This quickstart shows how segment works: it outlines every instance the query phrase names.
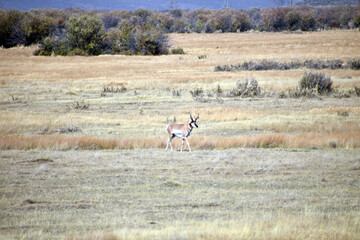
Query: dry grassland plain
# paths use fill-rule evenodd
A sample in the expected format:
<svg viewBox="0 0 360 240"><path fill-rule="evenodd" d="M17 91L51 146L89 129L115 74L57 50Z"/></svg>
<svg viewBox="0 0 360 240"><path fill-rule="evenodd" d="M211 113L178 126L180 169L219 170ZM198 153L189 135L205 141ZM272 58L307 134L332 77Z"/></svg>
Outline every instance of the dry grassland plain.
<svg viewBox="0 0 360 240"><path fill-rule="evenodd" d="M311 98L278 98L277 93L297 86L301 78L308 69L228 72L214 72L215 65L238 64L246 61L273 60L279 62L340 59L344 61L360 57L360 32L343 30L303 33L169 34L171 46L185 49L186 55L148 56L44 57L32 56L35 47L0 49L0 239L343 239L360 239L360 98L353 95L349 98L337 98L330 96ZM199 129L195 129L189 139L193 152L179 152L180 140L174 139L175 152L164 152L167 135L165 127L170 122L184 123L190 114L200 114ZM251 98L218 97L215 92L219 85L224 93L231 91L238 80L255 78L263 91L272 94ZM360 71L348 69L316 70L331 77L337 90L346 91L360 86ZM189 92L200 88L204 90L204 98L200 101L194 100Z"/></svg>

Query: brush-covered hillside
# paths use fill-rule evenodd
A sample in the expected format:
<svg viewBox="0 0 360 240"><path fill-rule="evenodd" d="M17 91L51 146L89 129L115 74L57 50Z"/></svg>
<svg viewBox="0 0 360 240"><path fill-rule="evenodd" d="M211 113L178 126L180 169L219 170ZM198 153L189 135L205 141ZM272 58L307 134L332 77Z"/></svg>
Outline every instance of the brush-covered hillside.
<svg viewBox="0 0 360 240"><path fill-rule="evenodd" d="M295 4L298 5L306 5L317 6L334 5L356 5L360 4L360 1L358 0L303 0Z"/></svg>

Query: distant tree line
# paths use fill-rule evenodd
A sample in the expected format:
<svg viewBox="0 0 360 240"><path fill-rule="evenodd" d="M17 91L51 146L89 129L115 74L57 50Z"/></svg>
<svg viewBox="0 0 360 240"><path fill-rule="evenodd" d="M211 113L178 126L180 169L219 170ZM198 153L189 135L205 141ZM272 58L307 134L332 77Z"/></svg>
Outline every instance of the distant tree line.
<svg viewBox="0 0 360 240"><path fill-rule="evenodd" d="M302 0L294 4L301 5L320 6L333 5L355 5L359 4L359 0ZM286 0L282 0L280 1L284 1Z"/></svg>
<svg viewBox="0 0 360 240"><path fill-rule="evenodd" d="M241 10L226 9L220 10L201 9L192 11L188 10L175 9L166 11L152 11L144 9L139 9L135 11L87 11L77 8L73 8L64 10L50 9L33 10L25 12L13 10L5 11L0 9L0 46L7 48L19 45L26 45L39 44L39 49L35 54L40 55L95 55L102 54L155 55L166 54L170 51L166 33L187 33L242 32L250 30L263 31L312 31L320 29L348 29L360 27L360 5L355 6L339 6L319 7L299 6Z"/></svg>

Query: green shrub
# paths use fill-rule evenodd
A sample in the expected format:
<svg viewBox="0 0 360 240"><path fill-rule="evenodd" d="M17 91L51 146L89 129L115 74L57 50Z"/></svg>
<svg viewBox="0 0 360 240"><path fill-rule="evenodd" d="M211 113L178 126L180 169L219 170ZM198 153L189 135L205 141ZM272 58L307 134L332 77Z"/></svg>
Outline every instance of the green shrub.
<svg viewBox="0 0 360 240"><path fill-rule="evenodd" d="M89 15L83 15L78 17L72 17L66 25L66 33L67 33L66 37L73 52L77 52L81 53L82 52L86 53L90 55L97 55L101 53L99 47L104 29L103 22L97 17Z"/></svg>
<svg viewBox="0 0 360 240"><path fill-rule="evenodd" d="M36 50L33 54L37 56L51 56L51 55L54 51L54 44L52 42L50 37L46 37L41 44L40 43L39 49Z"/></svg>
<svg viewBox="0 0 360 240"><path fill-rule="evenodd" d="M305 73L305 74L300 81L299 86L299 87L301 91L308 90L315 90L319 95L327 94L332 92L332 83L333 83L330 77L325 77L325 75L321 73L313 73L309 72L311 73Z"/></svg>
<svg viewBox="0 0 360 240"><path fill-rule="evenodd" d="M26 45L30 45L41 41L46 37L50 35L51 33L55 31L56 25L54 19L50 17L33 15L28 15L28 16L24 18L23 28L26 35Z"/></svg>
<svg viewBox="0 0 360 240"><path fill-rule="evenodd" d="M99 18L93 16L87 15L81 15L83 16L73 17L66 23L66 28L63 32L59 31L54 34L50 37L45 38L39 45L39 50L34 52L35 55L39 55L50 56L53 51L55 55L67 55L71 56L78 55L84 56L91 55L98 55L102 53L100 46L102 34L104 29L103 24Z"/></svg>
<svg viewBox="0 0 360 240"><path fill-rule="evenodd" d="M102 41L102 48L104 53L111 54L119 54L134 55L138 54L143 55L159 55L168 53L168 41L167 37L163 32L148 24L140 24L134 27L131 22L127 21L122 21L117 28L112 28L107 31L103 36Z"/></svg>

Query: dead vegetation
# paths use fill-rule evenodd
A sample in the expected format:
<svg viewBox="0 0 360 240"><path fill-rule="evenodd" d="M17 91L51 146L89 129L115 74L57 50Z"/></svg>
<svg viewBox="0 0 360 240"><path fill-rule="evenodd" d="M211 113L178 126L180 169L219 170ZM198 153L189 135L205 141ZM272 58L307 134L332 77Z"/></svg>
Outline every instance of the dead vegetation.
<svg viewBox="0 0 360 240"><path fill-rule="evenodd" d="M318 239L357 239L359 235L359 189L360 107L359 103L360 71L355 69L360 52L360 36L358 31L325 31L300 34L266 33L226 34L169 34L173 47L182 47L187 54L160 56L36 57L31 55L35 47L25 48L0 49L0 216L5 216L0 232L3 239L220 239L291 239L295 238ZM318 62L336 59L354 65L354 68L333 69L329 68L312 71L325 79L331 75L331 93L319 94L320 83L304 88L315 97L289 97L289 92L297 88L306 71L301 69L229 72L214 72L214 66L221 64L232 65L245 61L257 62L263 59L280 63L313 59ZM194 152L164 152L167 134L165 128L170 122L185 123L190 113L200 113L199 128L193 131L189 140ZM175 139L174 148L179 149L181 139ZM284 90L285 98L278 96Z"/></svg>

